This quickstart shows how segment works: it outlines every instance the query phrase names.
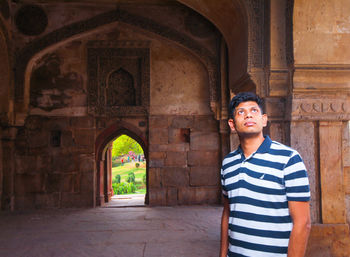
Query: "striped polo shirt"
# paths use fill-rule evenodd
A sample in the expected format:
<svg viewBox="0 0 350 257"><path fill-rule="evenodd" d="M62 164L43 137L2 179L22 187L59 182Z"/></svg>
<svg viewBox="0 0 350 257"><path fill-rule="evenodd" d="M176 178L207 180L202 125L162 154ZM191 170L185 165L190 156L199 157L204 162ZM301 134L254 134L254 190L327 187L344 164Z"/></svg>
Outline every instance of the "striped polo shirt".
<svg viewBox="0 0 350 257"><path fill-rule="evenodd" d="M310 201L310 195L309 183L305 166L298 152L280 143L273 141L267 136L256 152L246 158L245 157L240 147L226 156L223 161L221 172L221 177L222 189L224 196L228 198L230 206L229 229L228 228L229 243L228 256L245 256L258 257L287 256L288 244L291 231L293 226L288 207L288 201Z"/></svg>

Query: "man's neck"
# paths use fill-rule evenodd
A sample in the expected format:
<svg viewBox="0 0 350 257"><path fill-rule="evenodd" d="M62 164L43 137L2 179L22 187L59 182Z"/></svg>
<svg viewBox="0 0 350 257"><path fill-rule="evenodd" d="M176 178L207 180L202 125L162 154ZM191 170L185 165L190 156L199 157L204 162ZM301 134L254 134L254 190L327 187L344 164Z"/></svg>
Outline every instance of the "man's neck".
<svg viewBox="0 0 350 257"><path fill-rule="evenodd" d="M256 151L260 146L264 140L265 139L262 133L258 135L250 137L242 136L239 137L240 141L240 145L242 149L245 156L246 157L248 157Z"/></svg>

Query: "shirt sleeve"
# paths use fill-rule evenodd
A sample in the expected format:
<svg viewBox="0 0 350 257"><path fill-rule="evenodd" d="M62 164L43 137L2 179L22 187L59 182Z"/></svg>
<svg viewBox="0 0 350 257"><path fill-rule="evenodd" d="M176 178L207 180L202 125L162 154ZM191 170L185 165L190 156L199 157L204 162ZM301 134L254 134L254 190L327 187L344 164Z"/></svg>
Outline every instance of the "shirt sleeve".
<svg viewBox="0 0 350 257"><path fill-rule="evenodd" d="M225 181L223 173L223 169L221 169L221 182L222 192L223 196L227 198L228 196L227 189L226 191Z"/></svg>
<svg viewBox="0 0 350 257"><path fill-rule="evenodd" d="M297 152L293 152L289 160L284 169L284 179L286 191L287 199L289 201L310 201L310 189L308 177L307 173L306 168L301 157Z"/></svg>

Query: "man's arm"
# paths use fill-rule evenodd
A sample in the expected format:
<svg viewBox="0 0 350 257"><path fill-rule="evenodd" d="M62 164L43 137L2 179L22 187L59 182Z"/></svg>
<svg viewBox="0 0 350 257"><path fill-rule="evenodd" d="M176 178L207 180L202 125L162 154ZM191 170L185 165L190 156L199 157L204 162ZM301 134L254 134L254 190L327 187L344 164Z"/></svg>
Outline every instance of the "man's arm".
<svg viewBox="0 0 350 257"><path fill-rule="evenodd" d="M293 228L290 237L288 249L288 257L303 257L305 254L306 248L311 227L310 210L309 206L309 202L288 201L289 208L290 214L292 218L293 224Z"/></svg>
<svg viewBox="0 0 350 257"><path fill-rule="evenodd" d="M220 257L227 257L228 245L228 224L230 211L229 208L229 203L228 198L224 197L223 198L224 207L223 209L221 223L221 242Z"/></svg>

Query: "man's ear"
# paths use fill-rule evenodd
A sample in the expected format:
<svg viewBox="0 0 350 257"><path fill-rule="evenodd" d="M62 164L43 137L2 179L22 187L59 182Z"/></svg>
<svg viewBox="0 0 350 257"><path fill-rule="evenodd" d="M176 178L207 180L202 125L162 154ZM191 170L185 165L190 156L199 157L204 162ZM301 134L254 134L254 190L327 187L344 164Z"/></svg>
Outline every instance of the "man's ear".
<svg viewBox="0 0 350 257"><path fill-rule="evenodd" d="M236 131L235 130L235 126L234 121L233 119L229 119L228 122L228 124L232 132Z"/></svg>
<svg viewBox="0 0 350 257"><path fill-rule="evenodd" d="M267 123L268 119L267 114L263 114L262 116L263 122L263 127L266 127L267 125Z"/></svg>

